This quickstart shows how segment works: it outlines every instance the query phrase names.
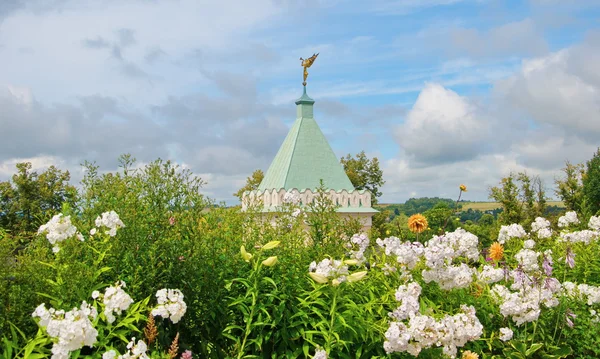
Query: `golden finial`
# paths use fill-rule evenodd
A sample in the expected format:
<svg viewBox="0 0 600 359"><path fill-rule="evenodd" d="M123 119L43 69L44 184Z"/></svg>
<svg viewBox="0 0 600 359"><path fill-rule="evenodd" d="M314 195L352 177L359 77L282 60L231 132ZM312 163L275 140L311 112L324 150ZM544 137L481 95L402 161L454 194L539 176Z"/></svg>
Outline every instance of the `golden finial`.
<svg viewBox="0 0 600 359"><path fill-rule="evenodd" d="M309 68L314 62L319 54L320 53L317 53L312 56L306 59L300 58L301 62L301 65L304 69L303 86L306 86L306 81L308 74L307 68Z"/></svg>

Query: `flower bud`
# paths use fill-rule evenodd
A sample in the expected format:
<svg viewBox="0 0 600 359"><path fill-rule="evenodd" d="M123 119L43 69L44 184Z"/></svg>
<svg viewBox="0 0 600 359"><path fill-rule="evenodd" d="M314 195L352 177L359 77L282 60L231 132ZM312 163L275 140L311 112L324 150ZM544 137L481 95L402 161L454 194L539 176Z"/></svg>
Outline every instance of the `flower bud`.
<svg viewBox="0 0 600 359"><path fill-rule="evenodd" d="M326 278L325 276L312 272L309 273L309 274L312 279L316 282L322 284L324 284L328 282L327 276Z"/></svg>
<svg viewBox="0 0 600 359"><path fill-rule="evenodd" d="M341 283L338 279L334 279L332 282L332 285L335 287L339 286Z"/></svg>
<svg viewBox="0 0 600 359"><path fill-rule="evenodd" d="M262 261L263 266L264 265L270 267L276 264L278 260L277 257L278 256L272 256Z"/></svg>
<svg viewBox="0 0 600 359"><path fill-rule="evenodd" d="M356 272L352 274L347 277L348 282L356 282L361 280L366 276L367 272L368 271L363 271L359 272Z"/></svg>
<svg viewBox="0 0 600 359"><path fill-rule="evenodd" d="M354 265L358 264L358 260L354 259L349 259L351 260L345 260L344 263L348 265Z"/></svg>
<svg viewBox="0 0 600 359"><path fill-rule="evenodd" d="M267 250L275 248L280 245L280 241L270 241L262 247L263 250Z"/></svg>
<svg viewBox="0 0 600 359"><path fill-rule="evenodd" d="M243 259L244 260L247 262L248 262L252 259L253 255L247 252L246 253L245 247L242 245L240 249L240 252Z"/></svg>

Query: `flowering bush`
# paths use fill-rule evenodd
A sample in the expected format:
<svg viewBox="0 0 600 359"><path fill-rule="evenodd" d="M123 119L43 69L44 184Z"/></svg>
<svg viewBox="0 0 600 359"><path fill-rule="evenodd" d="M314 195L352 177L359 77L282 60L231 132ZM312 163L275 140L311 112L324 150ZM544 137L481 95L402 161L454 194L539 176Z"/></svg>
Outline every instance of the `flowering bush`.
<svg viewBox="0 0 600 359"><path fill-rule="evenodd" d="M333 218L335 213L324 200L314 204L315 213L299 205L292 195L271 225L257 213L206 205L193 183L163 163L138 170L125 166L122 174L99 177L89 170L82 205L52 219L21 253L14 250L19 238L2 241L1 341L0 358L88 357L93 359L191 357L221 358L240 357L315 358L381 357L418 358L526 358L599 357L600 351L594 343L600 335L600 263L598 259L600 218L567 213L563 219L531 216L530 221L487 230L483 238L472 224L457 228L453 219L446 233L426 229L415 243L416 234L370 238Z"/></svg>

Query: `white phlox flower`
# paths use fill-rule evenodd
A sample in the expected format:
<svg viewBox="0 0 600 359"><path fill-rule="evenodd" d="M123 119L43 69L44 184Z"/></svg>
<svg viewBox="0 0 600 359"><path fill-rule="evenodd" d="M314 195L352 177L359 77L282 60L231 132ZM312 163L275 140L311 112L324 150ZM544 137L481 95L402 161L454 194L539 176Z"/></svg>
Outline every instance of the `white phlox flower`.
<svg viewBox="0 0 600 359"><path fill-rule="evenodd" d="M541 285L530 284L521 286L517 291L513 292L508 288L504 286L496 284L492 289L492 293L500 304L500 312L505 317L510 316L517 326L537 320L541 312L541 304L548 308L557 306L559 303L557 296L560 292L561 288L560 282L554 278L550 278Z"/></svg>
<svg viewBox="0 0 600 359"><path fill-rule="evenodd" d="M332 260L327 258L317 263L314 260L309 266L309 272L311 272L325 277L329 280L336 280L340 282L345 282L347 277L349 274L348 267L343 261L339 260Z"/></svg>
<svg viewBox="0 0 600 359"><path fill-rule="evenodd" d="M352 259L355 259L361 262L365 260L364 253L368 247L370 242L368 237L364 234L354 234L350 239L346 246L350 249L358 248L355 250L351 250L350 253Z"/></svg>
<svg viewBox="0 0 600 359"><path fill-rule="evenodd" d="M84 346L92 347L96 342L98 332L93 326L92 322L97 316L97 312L95 308L89 306L84 300L79 309L75 308L67 312L63 310L55 310L54 308L46 309L44 304L39 305L32 314L32 317L39 318L38 324L45 329L49 337L54 338L54 343L51 350L52 354L51 359L68 359L71 352L80 349Z"/></svg>
<svg viewBox="0 0 600 359"><path fill-rule="evenodd" d="M500 328L500 334L499 339L505 342L511 340L513 337L513 332L510 328L504 327L505 328Z"/></svg>
<svg viewBox="0 0 600 359"><path fill-rule="evenodd" d="M328 358L327 353L325 350L321 349L317 349L315 352L315 354L313 357L313 359L326 359Z"/></svg>
<svg viewBox="0 0 600 359"><path fill-rule="evenodd" d="M552 235L552 230L550 227L550 223L551 222L546 219L541 217L537 217L530 227L532 228L531 232L537 234L538 238L542 239L545 238L550 238Z"/></svg>
<svg viewBox="0 0 600 359"><path fill-rule="evenodd" d="M400 352L407 352L414 356L418 356L422 349L433 347L442 347L444 354L453 358L456 357L458 347L462 347L469 341L476 340L480 338L483 328L475 314L475 309L471 306L461 305L461 313L452 316L448 315L439 320L425 315L416 314L411 317L408 324L398 321L391 322L389 327L385 334L386 340L384 343L384 348L387 353Z"/></svg>
<svg viewBox="0 0 600 359"><path fill-rule="evenodd" d="M100 216L96 217L95 223L96 227L100 228L101 227L105 227L109 229L104 232L111 237L116 237L117 229L125 227L124 223L120 219L118 214L114 211L108 211L110 212L105 212Z"/></svg>
<svg viewBox="0 0 600 359"><path fill-rule="evenodd" d="M412 270L418 263L422 257L424 252L424 247L422 243L418 242L402 242L398 237L389 237L382 240L377 238L377 244L384 249L385 254L388 256L395 255L398 263L405 269Z"/></svg>
<svg viewBox="0 0 600 359"><path fill-rule="evenodd" d="M588 227L592 230L596 231L600 231L600 216L592 216L589 221L588 223Z"/></svg>
<svg viewBox="0 0 600 359"><path fill-rule="evenodd" d="M400 302L401 304L397 309L387 315L399 321L404 320L415 315L420 310L419 298L422 289L420 285L416 282L411 282L408 284L402 285L396 290L395 296L396 300Z"/></svg>
<svg viewBox="0 0 600 359"><path fill-rule="evenodd" d="M531 272L535 271L539 269L538 258L541 254L541 253L526 248L519 251L515 256L515 258L522 267L525 272Z"/></svg>
<svg viewBox="0 0 600 359"><path fill-rule="evenodd" d="M159 316L171 320L174 324L179 322L187 310L187 306L185 302L183 293L178 289L165 289L167 288L157 291L156 296L158 304L151 312L153 316Z"/></svg>
<svg viewBox="0 0 600 359"><path fill-rule="evenodd" d="M464 263L453 264L456 259L465 259L474 261L479 258L478 237L459 227L456 231L447 233L442 236L435 236L424 245L423 254L427 268L422 271L423 280L427 283L433 281L439 284L442 289L448 290L456 288L465 288L471 284L475 273L475 269Z"/></svg>
<svg viewBox="0 0 600 359"><path fill-rule="evenodd" d="M535 245L535 241L531 239L527 239L529 240L525 240L524 243L523 247L527 249L532 249Z"/></svg>
<svg viewBox="0 0 600 359"><path fill-rule="evenodd" d="M300 203L300 198L297 194L290 192L286 192L283 197L282 201L284 202L282 203L296 205Z"/></svg>
<svg viewBox="0 0 600 359"><path fill-rule="evenodd" d="M523 228L520 224L512 224L507 226L505 225L501 226L501 228L499 232L498 241L500 244L504 244L507 241L513 238L524 238L527 234Z"/></svg>
<svg viewBox="0 0 600 359"><path fill-rule="evenodd" d="M126 286L124 281L118 281L114 286L108 287L105 291L103 298L103 302L105 307L104 313L109 323L113 323L116 319L114 314L120 315L123 311L127 310L132 303L133 303L133 299L122 289ZM94 296L95 292L91 295Z"/></svg>
<svg viewBox="0 0 600 359"><path fill-rule="evenodd" d="M565 215L561 216L558 221L558 226L562 228L567 227L573 224L579 224L580 222L575 211L570 211L565 213Z"/></svg>
<svg viewBox="0 0 600 359"><path fill-rule="evenodd" d="M127 353L118 356L118 359L149 359L149 357L146 353L147 349L147 346L145 342L141 340L136 341L134 336L127 345L127 349L128 349Z"/></svg>
<svg viewBox="0 0 600 359"><path fill-rule="evenodd" d="M82 241L84 240L83 236L77 232L77 229L71 222L70 216L65 216L61 213L56 215L48 222L40 227L37 233L41 235L45 233L48 240L53 246L53 252L56 253L60 250L58 244L69 238L77 235L78 239Z"/></svg>
<svg viewBox="0 0 600 359"><path fill-rule="evenodd" d="M504 269L494 267L490 265L485 265L481 272L477 273L478 280L485 283L490 284L498 282L504 279L505 274L504 273Z"/></svg>
<svg viewBox="0 0 600 359"><path fill-rule="evenodd" d="M561 233L560 236L559 241L574 243L583 243L589 245L593 241L597 240L600 236L600 232L593 230L583 230L567 233Z"/></svg>

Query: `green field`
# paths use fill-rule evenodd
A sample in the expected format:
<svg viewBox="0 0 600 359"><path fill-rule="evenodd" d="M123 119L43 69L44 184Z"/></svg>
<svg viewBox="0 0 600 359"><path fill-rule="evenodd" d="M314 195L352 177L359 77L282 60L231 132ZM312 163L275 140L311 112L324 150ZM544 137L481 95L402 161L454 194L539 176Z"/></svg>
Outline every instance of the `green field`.
<svg viewBox="0 0 600 359"><path fill-rule="evenodd" d="M489 210L493 210L501 207L500 203L496 202L461 202L462 206L465 211L469 209L485 211ZM550 201L546 204L549 206L553 206L564 207L564 203L561 201Z"/></svg>

